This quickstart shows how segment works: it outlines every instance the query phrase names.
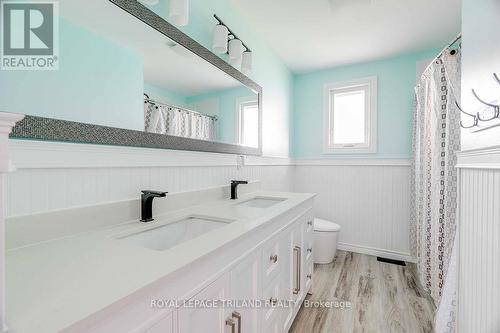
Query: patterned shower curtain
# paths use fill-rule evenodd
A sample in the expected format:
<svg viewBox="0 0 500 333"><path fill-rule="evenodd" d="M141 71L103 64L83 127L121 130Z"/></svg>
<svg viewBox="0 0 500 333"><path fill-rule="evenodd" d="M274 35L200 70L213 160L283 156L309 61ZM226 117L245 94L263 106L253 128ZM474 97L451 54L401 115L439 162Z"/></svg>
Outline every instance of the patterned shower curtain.
<svg viewBox="0 0 500 333"><path fill-rule="evenodd" d="M412 255L417 258L417 266L422 284L434 299L437 309L435 324L436 333L455 332L456 298L458 283L458 273L456 269L458 252L457 219L457 189L456 152L460 150L460 112L454 103L460 99L460 49L452 55L447 49L424 73L416 90L416 108L414 118L414 161L412 171L412 208L410 234L410 240Z"/></svg>
<svg viewBox="0 0 500 333"><path fill-rule="evenodd" d="M181 109L162 105L157 105L150 103L145 103L144 107L145 127L146 132L170 135L212 141L216 140L216 120L211 117Z"/></svg>

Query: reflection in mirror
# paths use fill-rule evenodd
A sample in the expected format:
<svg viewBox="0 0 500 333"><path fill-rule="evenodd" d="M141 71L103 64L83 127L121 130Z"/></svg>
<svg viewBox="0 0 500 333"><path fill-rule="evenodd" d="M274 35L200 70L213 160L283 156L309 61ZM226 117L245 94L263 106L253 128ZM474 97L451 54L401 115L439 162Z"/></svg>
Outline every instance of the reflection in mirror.
<svg viewBox="0 0 500 333"><path fill-rule="evenodd" d="M66 0L59 2L59 30L60 58L59 69L54 71L3 71L0 76L0 110L31 115L175 136L255 147L259 146L259 95L225 72L110 2L101 0ZM29 101L23 96L31 96Z"/></svg>

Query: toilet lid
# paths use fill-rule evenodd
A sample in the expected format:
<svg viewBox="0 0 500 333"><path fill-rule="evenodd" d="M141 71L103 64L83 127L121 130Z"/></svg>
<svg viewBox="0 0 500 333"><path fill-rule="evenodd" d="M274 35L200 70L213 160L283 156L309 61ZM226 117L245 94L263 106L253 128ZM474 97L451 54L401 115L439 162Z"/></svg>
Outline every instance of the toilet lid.
<svg viewBox="0 0 500 333"><path fill-rule="evenodd" d="M315 218L314 221L314 230L316 231L329 232L336 232L340 231L341 227L337 224L333 222L317 218Z"/></svg>

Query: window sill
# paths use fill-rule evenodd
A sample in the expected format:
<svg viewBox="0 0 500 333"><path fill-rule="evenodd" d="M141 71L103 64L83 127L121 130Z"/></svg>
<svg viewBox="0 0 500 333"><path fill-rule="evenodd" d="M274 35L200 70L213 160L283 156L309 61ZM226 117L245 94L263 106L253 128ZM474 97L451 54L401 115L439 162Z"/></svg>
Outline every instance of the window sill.
<svg viewBox="0 0 500 333"><path fill-rule="evenodd" d="M330 154L328 155L337 154L374 154L378 153L376 147L364 147L362 148L324 148L323 150L323 154Z"/></svg>

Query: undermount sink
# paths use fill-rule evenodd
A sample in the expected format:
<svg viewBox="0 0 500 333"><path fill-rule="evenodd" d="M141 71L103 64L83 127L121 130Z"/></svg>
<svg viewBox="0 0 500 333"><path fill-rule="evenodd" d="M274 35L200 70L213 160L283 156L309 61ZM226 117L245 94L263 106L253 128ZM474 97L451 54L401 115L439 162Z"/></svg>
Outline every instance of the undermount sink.
<svg viewBox="0 0 500 333"><path fill-rule="evenodd" d="M268 208L274 205L286 200L285 198L263 197L256 197L242 202L237 205L240 206L256 208Z"/></svg>
<svg viewBox="0 0 500 333"><path fill-rule="evenodd" d="M118 237L118 240L124 241L134 245L160 251L166 250L181 243L188 241L211 231L222 227L234 221L212 217L190 216L180 220L124 236Z"/></svg>

